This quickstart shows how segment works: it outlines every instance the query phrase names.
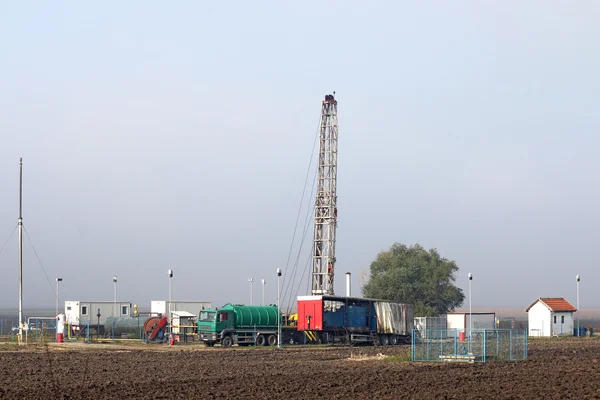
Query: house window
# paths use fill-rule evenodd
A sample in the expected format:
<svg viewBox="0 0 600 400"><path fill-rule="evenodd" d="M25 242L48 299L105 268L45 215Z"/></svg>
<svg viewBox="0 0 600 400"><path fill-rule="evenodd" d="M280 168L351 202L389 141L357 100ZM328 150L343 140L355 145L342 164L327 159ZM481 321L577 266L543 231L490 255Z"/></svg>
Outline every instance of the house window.
<svg viewBox="0 0 600 400"><path fill-rule="evenodd" d="M122 306L122 315L127 315L128 313L128 307L126 306Z"/></svg>
<svg viewBox="0 0 600 400"><path fill-rule="evenodd" d="M81 311L82 315L87 315L87 306L82 306Z"/></svg>
<svg viewBox="0 0 600 400"><path fill-rule="evenodd" d="M71 311L69 310L71 310L71 306L67 306L67 310Z"/></svg>
<svg viewBox="0 0 600 400"><path fill-rule="evenodd" d="M554 316L554 321L555 325L557 322L557 318L558 317Z"/></svg>
<svg viewBox="0 0 600 400"><path fill-rule="evenodd" d="M564 323L564 316L565 315L561 316L561 323Z"/></svg>

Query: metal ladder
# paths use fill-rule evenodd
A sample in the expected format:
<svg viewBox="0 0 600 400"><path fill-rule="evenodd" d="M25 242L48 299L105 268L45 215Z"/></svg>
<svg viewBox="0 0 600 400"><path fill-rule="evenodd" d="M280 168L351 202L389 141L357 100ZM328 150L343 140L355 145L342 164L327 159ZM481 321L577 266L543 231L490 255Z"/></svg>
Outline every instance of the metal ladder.
<svg viewBox="0 0 600 400"><path fill-rule="evenodd" d="M376 346L380 346L381 344L379 339L379 335L374 331L371 331L370 333L373 345Z"/></svg>

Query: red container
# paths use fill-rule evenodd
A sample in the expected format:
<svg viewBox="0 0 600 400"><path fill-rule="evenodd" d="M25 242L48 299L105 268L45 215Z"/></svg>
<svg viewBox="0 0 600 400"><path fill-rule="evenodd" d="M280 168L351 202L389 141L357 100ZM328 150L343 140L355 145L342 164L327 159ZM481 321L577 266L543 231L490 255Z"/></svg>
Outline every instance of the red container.
<svg viewBox="0 0 600 400"><path fill-rule="evenodd" d="M459 342L464 342L465 340L465 332L459 332Z"/></svg>
<svg viewBox="0 0 600 400"><path fill-rule="evenodd" d="M57 336L57 342L59 343L63 343L63 333L58 333Z"/></svg>
<svg viewBox="0 0 600 400"><path fill-rule="evenodd" d="M323 303L322 296L300 296L298 299L298 330L301 331L307 330L312 331L320 331L323 327Z"/></svg>
<svg viewBox="0 0 600 400"><path fill-rule="evenodd" d="M169 337L169 343L170 345L174 345L175 344L174 337L175 336L171 335Z"/></svg>

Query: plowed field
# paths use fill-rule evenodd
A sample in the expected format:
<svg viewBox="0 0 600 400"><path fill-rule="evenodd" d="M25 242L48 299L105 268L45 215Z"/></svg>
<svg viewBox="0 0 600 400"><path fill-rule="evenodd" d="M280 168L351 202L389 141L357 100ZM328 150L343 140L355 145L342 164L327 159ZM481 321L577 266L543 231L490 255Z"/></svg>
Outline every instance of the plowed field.
<svg viewBox="0 0 600 400"><path fill-rule="evenodd" d="M514 363L458 364L415 363L403 361L409 356L410 346L379 348L306 348L294 347L280 350L269 348L256 349L235 347L230 349L156 345L128 346L65 343L48 347L0 345L0 399L171 399L175 398L226 399L395 399L409 398L430 399L600 399L600 340L574 338L530 341L528 361Z"/></svg>

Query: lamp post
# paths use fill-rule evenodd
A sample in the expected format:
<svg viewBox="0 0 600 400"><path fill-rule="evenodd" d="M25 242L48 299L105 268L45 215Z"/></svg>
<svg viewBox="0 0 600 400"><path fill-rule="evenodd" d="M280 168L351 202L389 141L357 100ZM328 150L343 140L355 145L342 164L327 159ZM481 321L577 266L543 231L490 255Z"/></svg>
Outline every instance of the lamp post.
<svg viewBox="0 0 600 400"><path fill-rule="evenodd" d="M579 338L580 334L579 313L579 306L580 308L579 301L579 289L580 275L576 275L577 296L577 335Z"/></svg>
<svg viewBox="0 0 600 400"><path fill-rule="evenodd" d="M471 338L472 332L472 301L471 290L472 274L470 273L468 273L469 287L469 320L470 324L469 325L469 338ZM470 345L470 340L469 343Z"/></svg>
<svg viewBox="0 0 600 400"><path fill-rule="evenodd" d="M59 307L59 282L62 282L62 278L58 277L57 279L56 277L56 316L58 315Z"/></svg>
<svg viewBox="0 0 600 400"><path fill-rule="evenodd" d="M265 286L266 282L265 279L263 279L261 280L262 288L262 304L264 307L265 303Z"/></svg>
<svg viewBox="0 0 600 400"><path fill-rule="evenodd" d="M280 302L280 285L281 269L277 267L276 273L277 271L277 285L278 289L277 298L278 320L278 328L277 343L278 348L281 348L281 323Z"/></svg>
<svg viewBox="0 0 600 400"><path fill-rule="evenodd" d="M117 277L116 275L113 276L114 290L114 312L113 316L116 317L117 317Z"/></svg>
<svg viewBox="0 0 600 400"><path fill-rule="evenodd" d="M62 278L58 277L56 279L56 312L55 317L58 318L59 306L59 282L63 281L62 280ZM55 320L56 328L56 338L58 338L58 325L57 320Z"/></svg>
<svg viewBox="0 0 600 400"><path fill-rule="evenodd" d="M169 295L168 314L169 326L169 330L170 336L172 333L172 309L171 311L172 305L172 286L173 270L169 268L168 272L169 284Z"/></svg>
<svg viewBox="0 0 600 400"><path fill-rule="evenodd" d="M250 305L253 305L253 278L248 278L248 282L250 283Z"/></svg>

